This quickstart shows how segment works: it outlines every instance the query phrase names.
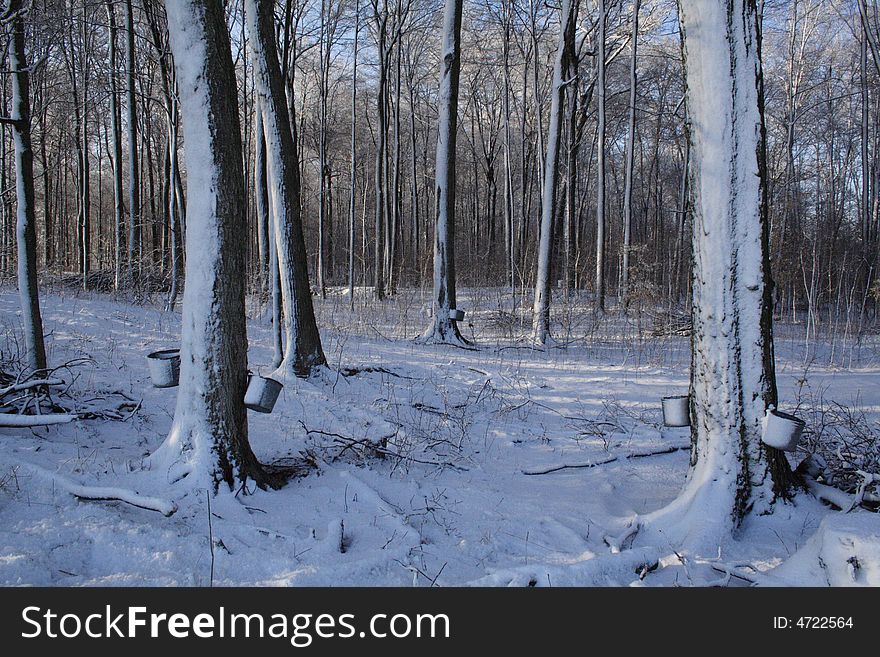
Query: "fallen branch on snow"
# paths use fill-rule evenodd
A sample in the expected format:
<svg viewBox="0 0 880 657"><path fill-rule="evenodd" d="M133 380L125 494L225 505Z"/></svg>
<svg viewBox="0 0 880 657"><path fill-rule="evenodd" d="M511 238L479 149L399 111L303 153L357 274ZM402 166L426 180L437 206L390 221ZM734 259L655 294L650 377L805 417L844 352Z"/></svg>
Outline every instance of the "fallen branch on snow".
<svg viewBox="0 0 880 657"><path fill-rule="evenodd" d="M142 495L137 492L115 487L87 486L78 484L56 473L52 473L38 466L26 463L22 463L21 465L43 479L49 480L60 489L80 499L95 501L119 501L140 508L161 513L166 517L174 514L178 507L173 501Z"/></svg>
<svg viewBox="0 0 880 657"><path fill-rule="evenodd" d="M817 499L827 502L837 507L844 512L848 512L860 505L866 500L866 494L864 490L860 490L860 494L853 496L837 488L820 483L808 476L804 476L803 479L810 493L814 495Z"/></svg>
<svg viewBox="0 0 880 657"><path fill-rule="evenodd" d="M0 428L32 427L65 424L77 419L77 415L56 413L37 415L21 415L9 413L0 414Z"/></svg>
<svg viewBox="0 0 880 657"><path fill-rule="evenodd" d="M401 454L382 446L381 442L386 441L394 435L383 437L379 443L368 439L357 439L332 432L310 429L300 420L301 425L306 433L310 435L319 435L333 438L334 442L344 446L336 458L349 449L359 446L380 455L395 458L399 460L438 467L448 467L460 471L467 471L468 469L451 462L424 460Z"/></svg>
<svg viewBox="0 0 880 657"><path fill-rule="evenodd" d="M611 456L601 460L574 464L564 464L541 470L522 470L522 474L527 475L541 475L548 474L566 469L572 469L591 468L617 461L621 459L628 460L672 453L683 450L690 449L690 442L686 445L671 446L662 449L643 452L636 452L620 456Z"/></svg>
<svg viewBox="0 0 880 657"><path fill-rule="evenodd" d="M13 384L1 389L0 390L0 398L8 394L43 386L57 386L64 385L64 381L56 378L52 378L50 379L36 379Z"/></svg>

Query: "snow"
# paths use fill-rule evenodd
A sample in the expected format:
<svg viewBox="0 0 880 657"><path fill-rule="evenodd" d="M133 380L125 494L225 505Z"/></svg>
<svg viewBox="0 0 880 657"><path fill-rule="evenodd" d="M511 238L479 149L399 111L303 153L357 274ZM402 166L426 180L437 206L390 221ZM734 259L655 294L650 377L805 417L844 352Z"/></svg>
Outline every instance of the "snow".
<svg viewBox="0 0 880 657"><path fill-rule="evenodd" d="M831 586L880 586L880 514L857 512L849 514L832 514L823 519L818 529L805 545L782 564L768 573L780 583L787 585L799 585L805 582L821 582Z"/></svg>
<svg viewBox="0 0 880 657"><path fill-rule="evenodd" d="M766 584L804 585L877 584L880 567L878 516L858 509L843 515L805 494L767 516L751 516L736 534L701 552L676 550L669 540L648 541L647 518L679 496L688 467L688 450L635 458L629 456L686 445L688 428L661 428L660 398L687 390L688 353L686 338L635 338L627 321L609 317L586 338L576 330L564 348L529 349L530 322L526 316L509 337L498 290L460 289L478 351L414 343L424 326L418 308L431 302L430 291L404 290L382 304L366 302L370 292L358 290L354 312L342 290L329 289L327 301L315 300L330 368L316 377L286 383L272 414L249 413L249 432L254 451L263 463L310 458L318 467L279 490L213 496L211 532L204 490L178 497L172 470L160 479L143 464L170 431L178 388L152 388L145 354L179 343L182 317L157 305L132 306L95 295L43 293L50 362L57 364L88 354L95 363L80 368L71 392L91 399L118 390L143 403L126 421L82 420L46 428L0 428L0 583L25 585L363 585L436 586L701 585L729 578L729 585ZM811 363L809 385L834 391L834 400L848 405L858 398L870 421L880 418L880 364L877 337L860 344L862 358L852 370ZM790 408L803 369L801 328L782 328L778 345L782 408ZM272 359L272 330L264 311L251 304L249 368L267 372ZM0 330L20 331L18 299L14 289L0 289ZM79 499L75 493L98 493L178 506L171 516L122 502ZM332 434L366 442L367 448L345 450ZM530 476L522 472L588 463L597 465ZM387 452L383 459L368 450L370 444ZM656 563L659 567L640 579L637 573ZM583 300L583 316L590 317L590 300ZM355 376L342 375L348 367L362 370ZM210 579L212 538L215 578Z"/></svg>

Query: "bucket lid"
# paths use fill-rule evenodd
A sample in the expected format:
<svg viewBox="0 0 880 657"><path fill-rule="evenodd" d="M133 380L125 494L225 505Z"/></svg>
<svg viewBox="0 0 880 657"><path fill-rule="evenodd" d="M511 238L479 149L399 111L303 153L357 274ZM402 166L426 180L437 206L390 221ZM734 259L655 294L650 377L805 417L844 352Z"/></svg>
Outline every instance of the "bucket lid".
<svg viewBox="0 0 880 657"><path fill-rule="evenodd" d="M180 353L180 349L178 348L173 349L159 350L148 354L147 358L154 359L170 359L174 358L179 357Z"/></svg>
<svg viewBox="0 0 880 657"><path fill-rule="evenodd" d="M801 425L805 425L805 421L793 415L780 411L774 409L769 411L771 415L781 418Z"/></svg>

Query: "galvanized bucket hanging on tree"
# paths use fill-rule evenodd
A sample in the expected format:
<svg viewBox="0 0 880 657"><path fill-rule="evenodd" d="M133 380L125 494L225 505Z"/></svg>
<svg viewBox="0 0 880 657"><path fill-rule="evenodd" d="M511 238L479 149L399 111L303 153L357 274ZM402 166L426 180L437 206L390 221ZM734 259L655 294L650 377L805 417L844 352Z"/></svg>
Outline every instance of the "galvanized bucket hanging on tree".
<svg viewBox="0 0 880 657"><path fill-rule="evenodd" d="M153 352L147 355L147 360L150 374L153 385L158 388L176 387L179 383L180 363L180 349L168 349Z"/></svg>
<svg viewBox="0 0 880 657"><path fill-rule="evenodd" d="M797 417L777 410L769 410L767 414L762 439L765 444L784 451L792 452L796 450L805 425L804 421Z"/></svg>
<svg viewBox="0 0 880 657"><path fill-rule="evenodd" d="M662 398L662 404L664 425L668 427L681 427L690 426L690 399L688 395L682 395L678 396L670 396Z"/></svg>
<svg viewBox="0 0 880 657"><path fill-rule="evenodd" d="M280 382L270 378L257 375L251 375L249 381L243 404L248 408L255 411L263 413L271 413L283 386Z"/></svg>

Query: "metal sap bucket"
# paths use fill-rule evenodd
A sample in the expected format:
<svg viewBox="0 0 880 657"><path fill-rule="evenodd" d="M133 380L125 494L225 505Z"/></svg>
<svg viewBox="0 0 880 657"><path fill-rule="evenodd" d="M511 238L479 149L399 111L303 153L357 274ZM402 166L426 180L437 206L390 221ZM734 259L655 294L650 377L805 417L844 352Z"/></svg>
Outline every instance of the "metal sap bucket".
<svg viewBox="0 0 880 657"><path fill-rule="evenodd" d="M681 427L690 426L690 400L689 395L682 395L678 396L670 396L662 398L662 405L664 425L668 427Z"/></svg>
<svg viewBox="0 0 880 657"><path fill-rule="evenodd" d="M244 399L244 405L249 409L263 413L271 413L279 395L283 387L281 383L273 379L251 374Z"/></svg>
<svg viewBox="0 0 880 657"><path fill-rule="evenodd" d="M449 310L449 318L454 321L463 321L465 316L464 310L454 309L455 308Z"/></svg>
<svg viewBox="0 0 880 657"><path fill-rule="evenodd" d="M784 451L792 452L796 450L805 425L804 421L797 417L777 410L770 410L767 414L762 439L765 444Z"/></svg>
<svg viewBox="0 0 880 657"><path fill-rule="evenodd" d="M179 383L180 365L180 349L167 349L153 352L147 355L147 360L150 374L153 385L158 388L177 387Z"/></svg>

